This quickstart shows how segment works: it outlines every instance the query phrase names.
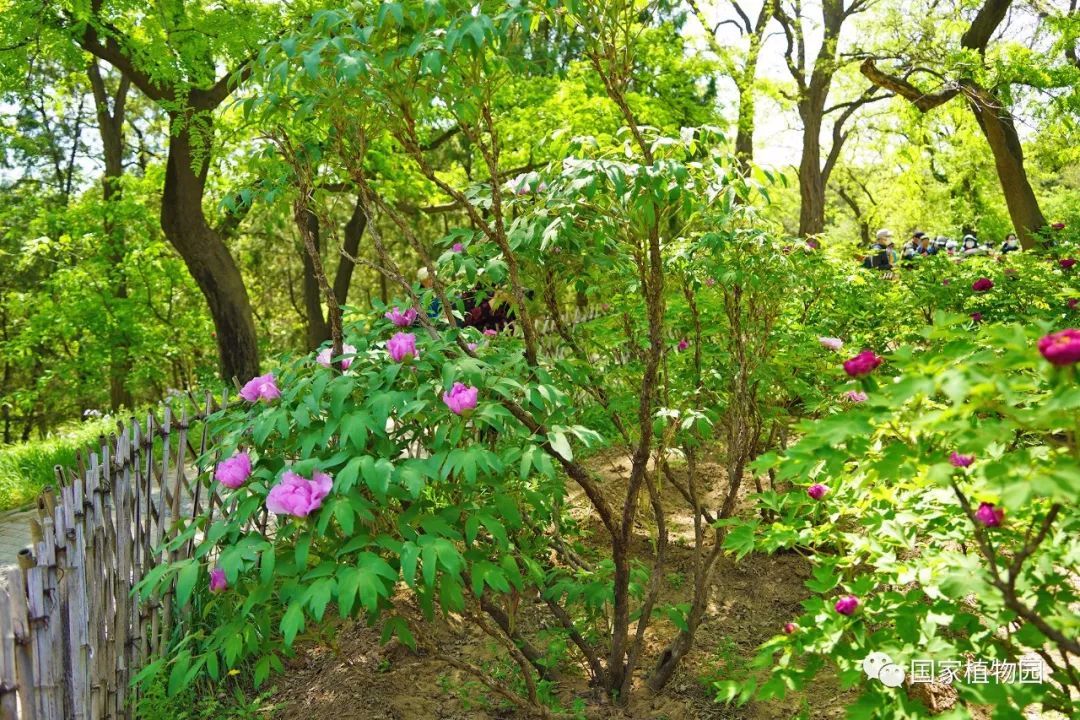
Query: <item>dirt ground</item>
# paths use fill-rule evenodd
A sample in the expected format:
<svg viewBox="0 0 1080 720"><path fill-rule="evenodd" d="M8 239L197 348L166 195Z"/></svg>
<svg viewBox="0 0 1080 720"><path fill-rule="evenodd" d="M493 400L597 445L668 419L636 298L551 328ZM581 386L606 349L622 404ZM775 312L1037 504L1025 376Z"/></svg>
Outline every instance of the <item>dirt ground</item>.
<svg viewBox="0 0 1080 720"><path fill-rule="evenodd" d="M338 626L333 643L304 643L276 682L277 691L271 702L282 708L272 716L285 720L498 720L522 716L498 703L487 702L476 679L422 652L414 653L395 643L381 647L378 629L351 622ZM716 703L705 680L723 663L738 665L751 660L759 644L779 632L784 623L800 614L799 604L809 593L803 585L811 570L806 560L794 553L769 556L750 555L738 563L727 557L721 558L715 576L709 612L696 637L695 646L661 694L635 702L622 717L664 720L781 720L795 716L803 700L811 707L814 720L840 719L844 702L851 699L824 676L807 693L786 702L730 707ZM441 651L480 664L506 655L504 650L477 630L452 618L425 627ZM691 518L676 516L670 526L671 544L660 603L681 602L691 593ZM592 468L601 475L612 496L618 496L629 463L614 455L595 459ZM650 655L642 665L647 669L674 631L667 621L654 621L645 645ZM565 673L555 691L565 703L589 693L582 678ZM519 610L523 623L543 616L539 599L530 608L524 599ZM643 559L648 559L649 527L640 527L636 533ZM686 506L672 488L666 488L664 501L673 508ZM571 498L584 526L593 523L579 498ZM705 465L701 473L722 473L722 469Z"/></svg>

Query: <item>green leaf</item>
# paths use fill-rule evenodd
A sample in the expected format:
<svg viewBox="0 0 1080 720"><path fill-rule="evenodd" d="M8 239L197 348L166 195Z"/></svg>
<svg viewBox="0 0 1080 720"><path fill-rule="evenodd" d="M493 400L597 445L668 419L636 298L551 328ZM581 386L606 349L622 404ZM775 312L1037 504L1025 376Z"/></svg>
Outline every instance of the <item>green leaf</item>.
<svg viewBox="0 0 1080 720"><path fill-rule="evenodd" d="M280 623L280 629L282 633L286 647L291 647L296 635L304 628L304 616L302 603L298 601L293 601L288 607Z"/></svg>
<svg viewBox="0 0 1080 720"><path fill-rule="evenodd" d="M181 608L185 606L191 597L196 584L200 575L201 566L193 560L187 562L180 570L177 577L176 594L176 605Z"/></svg>
<svg viewBox="0 0 1080 720"><path fill-rule="evenodd" d="M757 521L747 522L736 526L728 532L724 539L723 545L724 549L734 552L738 561L754 549L755 539L755 533L758 523Z"/></svg>
<svg viewBox="0 0 1080 720"><path fill-rule="evenodd" d="M567 461L573 461L573 456L572 449L566 435L560 432L550 432L547 436L548 441L554 451Z"/></svg>

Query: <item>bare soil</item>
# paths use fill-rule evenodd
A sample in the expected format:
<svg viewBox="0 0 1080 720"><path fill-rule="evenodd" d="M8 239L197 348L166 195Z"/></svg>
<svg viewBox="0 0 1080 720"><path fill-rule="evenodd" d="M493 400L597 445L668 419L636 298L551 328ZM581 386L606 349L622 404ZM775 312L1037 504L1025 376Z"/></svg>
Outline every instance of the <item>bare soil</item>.
<svg viewBox="0 0 1080 720"><path fill-rule="evenodd" d="M638 687L637 698L626 711L610 710L609 717L666 720L780 720L794 716L805 704L814 720L840 718L849 695L839 691L830 677L822 676L807 692L784 701L733 707L717 703L706 679L717 676L718 668L737 667L752 660L757 645L780 632L785 623L800 614L799 603L809 595L803 584L811 572L807 561L795 553L769 556L751 555L737 563L727 556L720 559L715 575L709 611L697 634L695 646L666 688L653 698ZM382 647L378 628L368 628L360 621L340 623L331 642L303 642L280 676L272 703L283 708L273 716L285 720L499 720L524 716L487 692L473 677L421 651L415 653L394 642ZM479 631L455 618L440 618L434 623L423 623L414 608L409 619L443 652L489 668L504 667L505 650ZM676 514L687 505L673 488L665 488L664 500L675 515L669 528L671 543L660 603L686 602L692 590L692 518ZM591 462L614 498L619 496L629 462L610 454ZM553 690L567 708L576 697L596 700L580 675L570 669L564 672ZM654 620L647 638L646 670L675 632L668 621ZM523 601L518 611L524 629L537 631L545 613L539 600ZM642 525L636 534L638 552L643 562L651 561L651 526ZM570 497L585 528L595 524L579 498ZM705 466L701 473L723 477L719 466ZM604 537L596 524L591 535L599 541ZM643 507L642 522L651 521L651 514Z"/></svg>

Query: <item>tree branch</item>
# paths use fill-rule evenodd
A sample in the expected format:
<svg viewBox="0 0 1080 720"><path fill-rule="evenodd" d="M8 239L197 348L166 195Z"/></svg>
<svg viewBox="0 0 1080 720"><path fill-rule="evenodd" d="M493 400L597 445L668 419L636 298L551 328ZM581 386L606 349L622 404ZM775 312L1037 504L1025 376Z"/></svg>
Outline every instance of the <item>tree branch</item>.
<svg viewBox="0 0 1080 720"><path fill-rule="evenodd" d="M860 65L860 72L877 86L893 93L908 100L922 112L926 112L950 100L960 92L960 88L956 86L950 86L932 93L923 91L905 79L886 73L876 67L874 58L868 58Z"/></svg>
<svg viewBox="0 0 1080 720"><path fill-rule="evenodd" d="M1012 0L986 0L969 27L961 38L961 46L968 49L977 50L980 54L984 54L988 42L1006 15Z"/></svg>

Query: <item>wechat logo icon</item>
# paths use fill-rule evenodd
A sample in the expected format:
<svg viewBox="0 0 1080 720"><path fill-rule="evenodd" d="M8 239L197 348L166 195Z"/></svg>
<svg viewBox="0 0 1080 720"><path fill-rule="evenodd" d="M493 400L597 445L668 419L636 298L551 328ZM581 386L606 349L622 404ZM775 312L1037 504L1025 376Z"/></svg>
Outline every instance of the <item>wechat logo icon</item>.
<svg viewBox="0 0 1080 720"><path fill-rule="evenodd" d="M869 678L878 680L887 687L894 688L899 687L905 679L905 670L894 662L890 656L881 652L872 652L863 660L862 669Z"/></svg>

